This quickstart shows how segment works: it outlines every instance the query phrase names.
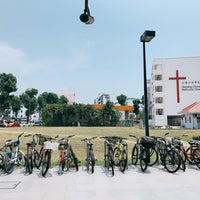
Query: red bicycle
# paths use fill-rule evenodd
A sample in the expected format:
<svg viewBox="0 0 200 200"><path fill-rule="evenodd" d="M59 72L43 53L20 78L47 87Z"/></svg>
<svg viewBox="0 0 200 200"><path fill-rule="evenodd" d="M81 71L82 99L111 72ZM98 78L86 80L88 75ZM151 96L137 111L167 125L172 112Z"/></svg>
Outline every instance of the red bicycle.
<svg viewBox="0 0 200 200"><path fill-rule="evenodd" d="M174 143L176 148L178 149L179 153L181 156L184 162L188 161L190 165L191 164L196 164L197 167L200 168L200 141L194 139L188 142L190 146L187 148L185 148L183 144L180 139L181 138L174 138L173 143Z"/></svg>
<svg viewBox="0 0 200 200"><path fill-rule="evenodd" d="M64 138L63 137L60 141L59 139L59 144L58 148L60 151L60 155L59 166L58 175L62 175L65 170L68 171L73 168L73 170L74 168L77 172L79 168L78 165L78 160L74 152L70 143L69 137L70 138L76 135L71 135Z"/></svg>

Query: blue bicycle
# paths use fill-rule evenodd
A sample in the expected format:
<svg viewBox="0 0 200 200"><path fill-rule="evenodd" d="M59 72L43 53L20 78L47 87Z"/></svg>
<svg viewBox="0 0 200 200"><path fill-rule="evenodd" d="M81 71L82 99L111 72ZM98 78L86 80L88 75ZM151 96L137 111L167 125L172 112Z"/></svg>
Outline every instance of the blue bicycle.
<svg viewBox="0 0 200 200"><path fill-rule="evenodd" d="M2 167L5 172L5 173L10 174L13 172L14 168L14 164L21 165L19 166L24 166L25 164L26 159L25 154L21 149L20 146L20 137L25 133L21 133L18 137L18 139L16 140L6 140L4 147L2 148L3 153L1 154L2 162Z"/></svg>

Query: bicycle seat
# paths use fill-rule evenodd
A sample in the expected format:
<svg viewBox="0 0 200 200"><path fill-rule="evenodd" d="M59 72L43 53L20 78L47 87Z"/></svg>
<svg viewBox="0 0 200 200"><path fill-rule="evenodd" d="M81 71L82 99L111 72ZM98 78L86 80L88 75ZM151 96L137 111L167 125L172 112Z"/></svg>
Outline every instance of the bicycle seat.
<svg viewBox="0 0 200 200"><path fill-rule="evenodd" d="M26 143L27 146L30 146L34 143L31 141Z"/></svg>
<svg viewBox="0 0 200 200"><path fill-rule="evenodd" d="M192 140L188 142L190 145L195 146L200 146L200 141L198 140Z"/></svg>

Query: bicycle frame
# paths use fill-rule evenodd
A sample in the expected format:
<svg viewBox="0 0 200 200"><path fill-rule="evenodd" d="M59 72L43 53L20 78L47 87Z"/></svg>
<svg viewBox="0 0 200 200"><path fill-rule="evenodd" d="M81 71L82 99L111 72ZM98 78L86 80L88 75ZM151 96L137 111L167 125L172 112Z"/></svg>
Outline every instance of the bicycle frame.
<svg viewBox="0 0 200 200"><path fill-rule="evenodd" d="M18 155L20 155L20 152L22 156L25 157L25 153L21 150L20 145L20 137L25 133L21 133L18 137L18 139L14 141L12 140L8 140L8 144L10 141L11 145L12 146L8 146L10 149L10 151L7 151L7 147L5 147L5 151L4 154L9 156L10 160L11 159L10 161L11 163L20 164L18 159Z"/></svg>

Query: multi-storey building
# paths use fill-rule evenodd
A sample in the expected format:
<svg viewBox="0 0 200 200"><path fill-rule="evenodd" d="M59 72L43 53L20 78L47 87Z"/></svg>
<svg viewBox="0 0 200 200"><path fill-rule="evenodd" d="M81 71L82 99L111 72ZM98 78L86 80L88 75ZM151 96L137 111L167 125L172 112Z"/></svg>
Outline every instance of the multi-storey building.
<svg viewBox="0 0 200 200"><path fill-rule="evenodd" d="M151 126L181 126L181 116L182 115L178 114L182 109L195 102L200 100L200 57L187 57L183 58L162 58L154 59L152 68L150 88L150 101L149 106L152 119Z"/></svg>
<svg viewBox="0 0 200 200"><path fill-rule="evenodd" d="M113 94L103 93L99 94L99 96L94 100L94 104L106 104L107 101L113 102L115 105L117 102L117 96Z"/></svg>

